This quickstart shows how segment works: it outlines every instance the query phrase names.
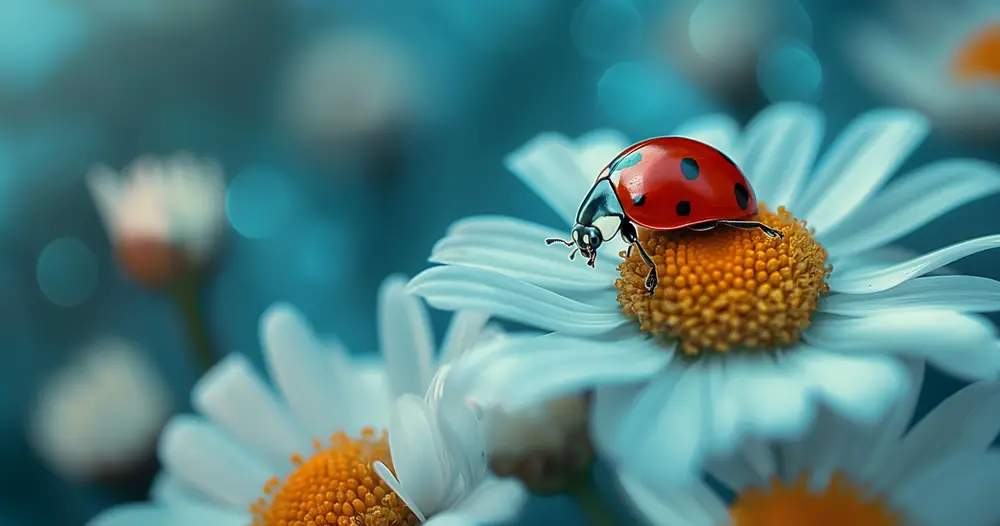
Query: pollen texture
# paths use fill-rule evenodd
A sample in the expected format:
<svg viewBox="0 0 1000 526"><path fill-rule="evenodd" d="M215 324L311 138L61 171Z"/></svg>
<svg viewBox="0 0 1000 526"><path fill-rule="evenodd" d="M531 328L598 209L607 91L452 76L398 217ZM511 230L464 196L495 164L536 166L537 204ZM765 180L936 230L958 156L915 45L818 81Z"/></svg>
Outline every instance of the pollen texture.
<svg viewBox="0 0 1000 526"><path fill-rule="evenodd" d="M769 488L754 488L741 493L730 510L733 526L809 525L814 526L899 526L905 523L901 517L887 506L883 498L867 498L864 493L841 475L835 475L826 489L820 492L810 490L804 477L795 484L787 485L777 479L773 479Z"/></svg>
<svg viewBox="0 0 1000 526"><path fill-rule="evenodd" d="M961 80L968 81L989 81L1000 82L1000 23L993 23L970 35L968 39L963 42L954 58L953 65L954 74Z"/></svg>
<svg viewBox="0 0 1000 526"><path fill-rule="evenodd" d="M762 207L755 220L781 231L784 238L770 238L758 230L742 230L721 225L709 231L697 232L686 230L639 232L640 242L656 264L659 283L653 296L647 296L644 282L648 269L636 249L622 255L626 259L618 266L621 278L617 280L618 300L625 314L638 320L642 331L669 341L677 341L679 351L691 357L712 353L725 353L737 350L775 350L796 344L808 326L821 298L828 290L827 279L832 269L827 264L827 253L814 239L806 225L783 208L773 213Z"/></svg>
<svg viewBox="0 0 1000 526"><path fill-rule="evenodd" d="M264 488L264 495L251 508L255 526L405 526L416 525L419 521L403 502L381 479L372 469L374 461L380 461L393 470L386 431L377 436L374 429L368 428L363 431L360 439L355 440L343 433L333 434L327 447L317 440L314 444L315 452L307 460L299 455L292 456L294 471L283 480L274 477Z"/></svg>

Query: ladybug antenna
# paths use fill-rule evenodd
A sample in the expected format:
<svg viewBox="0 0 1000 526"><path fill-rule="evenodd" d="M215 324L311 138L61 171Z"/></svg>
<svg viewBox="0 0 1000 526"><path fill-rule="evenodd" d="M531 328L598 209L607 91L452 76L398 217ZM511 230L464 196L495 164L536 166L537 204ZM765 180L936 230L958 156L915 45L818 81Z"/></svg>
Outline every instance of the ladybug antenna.
<svg viewBox="0 0 1000 526"><path fill-rule="evenodd" d="M556 238L549 238L545 240L547 245L551 245L555 243L561 243L569 247L576 246L573 242L567 240Z"/></svg>

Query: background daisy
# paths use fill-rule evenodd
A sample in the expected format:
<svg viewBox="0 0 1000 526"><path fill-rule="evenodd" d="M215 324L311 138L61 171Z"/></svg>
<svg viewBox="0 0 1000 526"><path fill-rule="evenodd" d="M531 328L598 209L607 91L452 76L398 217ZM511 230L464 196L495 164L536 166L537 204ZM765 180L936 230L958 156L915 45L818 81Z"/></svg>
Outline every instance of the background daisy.
<svg viewBox="0 0 1000 526"><path fill-rule="evenodd" d="M988 140L1000 125L1000 6L989 0L973 0L958 2L927 0L912 2L896 0L892 2L888 22L878 22L873 18L863 20L845 30L844 44L848 52L849 63L867 85L894 103L916 107L930 115L939 125L952 131Z"/></svg>
<svg viewBox="0 0 1000 526"><path fill-rule="evenodd" d="M784 240L767 240L760 233L723 229L707 233L664 233L641 237L664 277L654 298L644 295L645 266L635 253L623 263L616 246L604 247L595 269L566 260L565 254L542 243L546 237L564 237L563 231L504 217L476 217L458 221L434 248L430 261L445 264L419 274L409 288L442 309L474 309L555 332L535 340L515 342L482 367L481 397L516 404L596 387L592 428L599 447L638 474L665 483L696 475L702 455L733 449L745 436L792 437L807 430L819 402L852 421L873 421L909 387L898 354L917 356L963 378L995 378L1000 368L1000 348L994 343L995 328L975 313L1000 308L1000 283L986 278L925 275L962 257L1000 245L1000 235L973 239L898 263L881 265L855 255L886 245L960 205L1000 190L1000 171L992 164L971 160L942 160L885 183L928 133L928 122L915 112L886 109L864 114L846 128L814 167L824 130L824 117L814 107L790 103L771 106L752 121L744 132L727 116L711 116L693 121L672 134L697 138L725 151L742 166L764 207L761 217L784 232ZM509 157L507 165L569 224L595 175L628 143L616 133L601 130L574 142L555 134L542 134Z"/></svg>
<svg viewBox="0 0 1000 526"><path fill-rule="evenodd" d="M699 484L688 492L673 492L645 486L628 475L620 477L622 489L648 524L669 526L735 526L781 524L825 524L850 525L990 526L1000 521L1000 506L991 489L1000 481L1000 454L988 449L1000 430L1000 385L983 382L975 383L952 395L909 429L922 383L923 367L920 363L909 363L914 390L897 402L884 420L861 426L847 421L828 411L819 412L815 426L799 441L791 443L747 442L734 457L714 462L709 472L737 495L728 507L723 497L707 485Z"/></svg>
<svg viewBox="0 0 1000 526"><path fill-rule="evenodd" d="M519 483L488 477L482 436L476 426L477 419L462 397L452 403L453 391L439 386L437 396L425 401L424 390L431 385L448 385L444 378L434 379L433 344L419 300L402 292L403 278L388 278L380 297L384 362L351 358L337 343L317 337L303 316L288 304L275 304L261 317L260 334L268 369L277 391L272 390L241 354L230 355L201 380L192 394L198 415L184 415L171 421L161 438L160 455L165 471L154 490L152 502L114 508L91 521L91 526L146 524L270 526L298 521L335 523L340 518L397 525L415 524L438 517L447 524L495 523L513 519L521 509L524 493ZM469 317L457 317L448 343L455 345L476 332Z"/></svg>

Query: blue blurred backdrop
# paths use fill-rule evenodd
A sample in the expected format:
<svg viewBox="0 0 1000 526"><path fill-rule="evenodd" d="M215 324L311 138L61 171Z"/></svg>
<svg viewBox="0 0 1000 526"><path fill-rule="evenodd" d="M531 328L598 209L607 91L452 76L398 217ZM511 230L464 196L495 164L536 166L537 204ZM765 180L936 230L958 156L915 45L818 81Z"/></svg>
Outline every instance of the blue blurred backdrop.
<svg viewBox="0 0 1000 526"><path fill-rule="evenodd" d="M124 278L84 177L95 163L120 169L139 157L185 151L219 160L226 176L226 242L200 301L216 353L238 350L261 362L256 323L265 307L277 300L293 301L324 333L336 334L356 353L375 350L375 294L381 280L393 271L412 275L424 268L430 248L452 220L471 214L502 213L555 224L555 215L502 167L502 157L542 130L577 135L599 127L618 127L634 140L667 133L686 118L726 110L744 122L771 101L802 100L821 105L833 131L867 108L885 104L916 106L933 116L936 132L906 167L943 157L970 156L1000 161L1000 115L994 97L980 99L993 108L948 111L962 80L942 81L937 95L913 95L905 80L878 77L893 70L877 60L920 67L907 44L953 46L985 23L975 0L939 26L918 19L936 12L935 2L787 0L366 0L8 0L0 4L0 353L0 466L0 525L82 524L107 504L143 497L144 482L112 484L63 476L32 444L27 427L49 381L97 337L123 338L149 352L167 383L174 411L189 409L188 392L200 373L182 316L170 298ZM997 232L996 196L963 207L903 240L906 248L925 252L970 237ZM579 516L556 498L535 502L525 523L547 524ZM1000 279L1000 254L987 253L959 262L958 271ZM922 405L927 408L959 384L936 374ZM965 118L990 111L995 115L969 124ZM59 430L73 438L72 421ZM1000 91L1000 71L991 86Z"/></svg>

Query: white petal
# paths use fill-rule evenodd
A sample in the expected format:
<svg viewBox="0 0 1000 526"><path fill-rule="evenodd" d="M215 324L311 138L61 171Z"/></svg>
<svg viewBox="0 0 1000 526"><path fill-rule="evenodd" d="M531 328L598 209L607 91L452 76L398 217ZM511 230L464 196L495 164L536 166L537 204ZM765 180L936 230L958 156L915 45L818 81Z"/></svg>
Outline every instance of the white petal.
<svg viewBox="0 0 1000 526"><path fill-rule="evenodd" d="M511 522L518 518L527 500L528 495L525 487L519 481L512 479L506 479L488 478L479 484L463 499L454 506L453 510L470 520L474 524L501 524Z"/></svg>
<svg viewBox="0 0 1000 526"><path fill-rule="evenodd" d="M737 162L744 170L759 200L774 210L781 206L789 206L794 202L815 160L824 133L825 117L816 107L800 103L788 102L770 105L749 122Z"/></svg>
<svg viewBox="0 0 1000 526"><path fill-rule="evenodd" d="M981 382L968 386L945 400L915 425L895 451L892 459L877 476L875 490L886 491L940 465L948 457L965 453L982 453L989 447L1000 431L1000 386L992 383Z"/></svg>
<svg viewBox="0 0 1000 526"><path fill-rule="evenodd" d="M819 236L819 241L829 253L841 256L859 253L891 242L918 229L937 218L965 204L1000 191L1000 168L994 164L976 160L952 159L928 165L907 176L892 182L866 204L855 211L835 228Z"/></svg>
<svg viewBox="0 0 1000 526"><path fill-rule="evenodd" d="M913 417L920 394L925 370L924 361L911 359L903 361L908 370L910 388L880 425L870 427L866 439L859 437L852 445L853 453L851 462L845 467L846 473L852 480L866 482L873 480L882 469L885 462L898 448L904 433L908 428Z"/></svg>
<svg viewBox="0 0 1000 526"><path fill-rule="evenodd" d="M687 374L679 367L673 367L661 374L640 392L618 426L614 447L617 456L614 460L621 463L622 468L661 491L677 490L697 480L706 451L707 442L712 438L706 422L710 410L700 374Z"/></svg>
<svg viewBox="0 0 1000 526"><path fill-rule="evenodd" d="M414 514L422 524L426 519L425 513L419 507L412 497L407 494L404 488L389 468L382 461L377 461L372 464L373 471L384 481L391 491L397 494L403 502Z"/></svg>
<svg viewBox="0 0 1000 526"><path fill-rule="evenodd" d="M909 354L923 358L950 373L971 378L996 378L998 368L982 370L983 359L988 359L1000 366L997 345L995 339L996 329L982 318L948 311L927 310L884 313L864 318L844 318L825 315L818 315L810 327L802 334L806 341L817 347L850 354L874 352L878 353Z"/></svg>
<svg viewBox="0 0 1000 526"><path fill-rule="evenodd" d="M588 181L592 183L599 173L610 164L613 159L630 145L628 138L619 131L610 129L600 129L588 133L578 138L576 142L576 149L579 155L578 162L583 173L587 175Z"/></svg>
<svg viewBox="0 0 1000 526"><path fill-rule="evenodd" d="M996 453L965 454L951 459L919 478L910 480L891 495L891 503L898 509L904 510L905 514L923 525L932 526L995 526L1000 520L1000 499L996 499L996 489L1000 482L1000 454Z"/></svg>
<svg viewBox="0 0 1000 526"><path fill-rule="evenodd" d="M245 513L240 513L209 507L164 507L151 505L147 503L119 505L102 513L88 522L86 526L241 526L245 526L253 519Z"/></svg>
<svg viewBox="0 0 1000 526"><path fill-rule="evenodd" d="M340 381L336 376L350 373L330 368L309 324L301 313L289 304L275 303L262 315L260 323L260 336L264 350L264 355L272 376L301 425L311 437L325 437L338 430L347 430L354 421L351 415L350 394L346 381Z"/></svg>
<svg viewBox="0 0 1000 526"><path fill-rule="evenodd" d="M490 317L489 314L475 311L464 310L455 313L452 318L441 347L440 363L449 363L456 359L475 344L479 340Z"/></svg>
<svg viewBox="0 0 1000 526"><path fill-rule="evenodd" d="M505 166L542 199L569 225L573 224L580 204L599 173L588 174L580 164L581 160L576 147L569 139L562 135L554 133L542 133L506 157L504 161Z"/></svg>
<svg viewBox="0 0 1000 526"><path fill-rule="evenodd" d="M395 397L404 394L423 395L434 372L433 362L435 349L435 344L428 313L421 300L405 291L407 280L403 275L393 275L384 280L378 293L378 313L379 345L385 358L390 387Z"/></svg>
<svg viewBox="0 0 1000 526"><path fill-rule="evenodd" d="M596 450L614 460L622 453L618 449L618 430L637 397L648 384L648 382L637 382L632 384L616 385L595 389L592 399L591 415L588 427Z"/></svg>
<svg viewBox="0 0 1000 526"><path fill-rule="evenodd" d="M727 379L725 388L714 394L716 398L727 397L739 404L740 425L731 436L717 434L716 440L726 439L731 444L737 444L745 435L773 438L797 436L812 422L815 410L815 403L809 386L797 372L794 363L780 356L774 357L760 355L729 359L725 364ZM723 443L719 442L716 447L725 450Z"/></svg>
<svg viewBox="0 0 1000 526"><path fill-rule="evenodd" d="M239 354L230 354L210 370L192 390L192 405L203 415L209 418L217 425L238 439L245 446L256 454L276 472L284 471L289 465L288 458L293 451L308 451L309 441L287 410L276 399L245 357Z"/></svg>
<svg viewBox="0 0 1000 526"><path fill-rule="evenodd" d="M964 241L892 266L873 269L866 268L850 269L840 272L835 269L829 281L830 289L835 292L866 294L887 290L906 281L926 274L973 254L1000 247L1000 235L991 235Z"/></svg>
<svg viewBox="0 0 1000 526"><path fill-rule="evenodd" d="M207 496L175 476L161 470L154 480L150 490L150 500L161 506L177 506L200 505L204 506L219 505L220 503L213 501Z"/></svg>
<svg viewBox="0 0 1000 526"><path fill-rule="evenodd" d="M413 503L426 517L440 511L441 505L447 495L451 480L448 466L442 462L441 453L442 449L441 438L434 426L435 418L430 409L422 399L412 395L403 395L397 399L393 409L389 433L389 444L396 477L402 488L408 504Z"/></svg>
<svg viewBox="0 0 1000 526"><path fill-rule="evenodd" d="M796 201L793 210L820 234L835 226L879 189L929 133L930 127L928 119L919 113L910 110L894 109L883 109L869 112L856 119L837 139L819 165L813 181L809 184L801 198Z"/></svg>
<svg viewBox="0 0 1000 526"><path fill-rule="evenodd" d="M851 421L872 425L882 419L888 409L905 395L910 387L906 368L896 357L886 354L847 355L802 348L796 350L792 357L801 374L807 375L815 393L839 415Z"/></svg>
<svg viewBox="0 0 1000 526"><path fill-rule="evenodd" d="M225 435L206 421L191 416L183 415L172 420L164 431L160 446L160 458L167 470L188 485L219 501L237 509L244 509L261 496L266 482L275 474L267 466L237 443Z"/></svg>
<svg viewBox="0 0 1000 526"><path fill-rule="evenodd" d="M123 184L117 173L106 165L97 165L88 172L85 181L96 208L113 243L120 232L121 224L120 208L123 195Z"/></svg>
<svg viewBox="0 0 1000 526"><path fill-rule="evenodd" d="M619 472L618 481L627 499L634 507L636 512L651 526L728 526L732 523L724 503L708 488L699 482L691 488L684 491L673 489L666 491L657 491L645 484L639 479L624 472Z"/></svg>
<svg viewBox="0 0 1000 526"><path fill-rule="evenodd" d="M871 294L833 294L822 299L818 309L823 312L855 316L881 312L914 309L934 309L951 310L959 312L988 312L1000 310L1000 282L988 278L972 276L957 275L953 276L930 276L913 279L902 283L891 289Z"/></svg>
<svg viewBox="0 0 1000 526"><path fill-rule="evenodd" d="M470 380L476 387L468 394L485 405L500 404L513 409L542 402L555 397L583 392L598 387L644 380L662 370L672 359L672 349L660 349L643 337L605 341L590 339L577 339L554 334L533 338L512 339L494 346L492 354L458 366L478 370L475 380Z"/></svg>
<svg viewBox="0 0 1000 526"><path fill-rule="evenodd" d="M617 303L612 302L600 307L571 299L543 288L496 273L478 269L449 266L442 266L426 270L415 277L410 283L407 290L424 298L430 305L443 310L473 310L492 313L494 316L552 331L563 331L570 335L583 336L599 335L626 324L629 320L619 312Z"/></svg>
<svg viewBox="0 0 1000 526"><path fill-rule="evenodd" d="M757 437L747 437L743 441L738 451L728 455L722 455L709 459L706 464L706 471L718 480L728 488L738 493L749 487L765 485L775 475L782 476L774 462L774 450L771 442ZM784 459L783 466L789 466L787 455Z"/></svg>
<svg viewBox="0 0 1000 526"><path fill-rule="evenodd" d="M712 146L728 155L732 158L736 159L736 145L740 135L740 126L731 116L724 114L713 114L689 120L673 131L671 135L691 138Z"/></svg>
<svg viewBox="0 0 1000 526"><path fill-rule="evenodd" d="M571 249L561 244L546 245L544 240L550 238L567 238L569 233L547 229L518 220L504 218L474 217L458 221L446 237L438 241L433 248L429 261L434 263L464 266L494 271L547 288L566 290L598 290L612 287L617 276L620 249L609 245L601 249L595 268L589 268L580 257L571 262L567 256Z"/></svg>

